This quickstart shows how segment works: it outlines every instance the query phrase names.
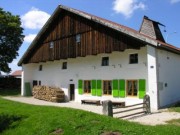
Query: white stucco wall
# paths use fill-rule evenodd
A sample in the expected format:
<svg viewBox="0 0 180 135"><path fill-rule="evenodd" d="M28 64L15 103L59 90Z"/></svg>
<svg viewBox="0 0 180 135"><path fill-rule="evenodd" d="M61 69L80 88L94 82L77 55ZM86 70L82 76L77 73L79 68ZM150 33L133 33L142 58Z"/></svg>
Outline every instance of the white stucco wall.
<svg viewBox="0 0 180 135"><path fill-rule="evenodd" d="M164 107L164 106L168 105L177 101L180 101L180 55L176 54L163 50L158 50L158 66L159 70L158 75L159 81L158 79L159 85L158 84L159 94L159 103L160 107Z"/></svg>
<svg viewBox="0 0 180 135"><path fill-rule="evenodd" d="M79 102L82 99L94 99L105 100L109 99L115 101L115 100L122 101L126 101L126 105L131 104L142 102L142 100L137 97L115 98L112 97L114 96L101 96L103 97L94 96L87 94L79 95L78 92L78 81L79 79L86 80L99 79L103 80L124 79L126 80L131 79L129 80L138 79L144 79L148 80L147 59L147 47L143 47L139 50L136 50L128 49L123 52L114 52L110 54L100 54L96 56L79 57L77 58L65 60L54 61L50 62L33 64L29 64L23 65L24 75L24 82L31 82L31 86L32 84L32 80L36 80L41 81L41 85L46 85L59 87L63 89L65 93L67 98L69 99L69 84L75 84L75 101ZM132 54L137 52L139 57L138 64L129 64L129 54ZM107 57L105 56L109 57L109 66L101 66L101 63L102 57ZM67 61L67 68L66 70L62 70L62 63L64 62ZM39 71L39 65L43 65L43 67L42 71ZM147 88L148 90L148 84L147 86L146 84Z"/></svg>
<svg viewBox="0 0 180 135"><path fill-rule="evenodd" d="M147 46L147 65L148 77L147 81L148 81L147 85L148 83L147 93L150 97L151 103L151 108L155 110L159 109L158 108L158 97L157 82L157 63L156 54L157 56L156 48L151 46Z"/></svg>

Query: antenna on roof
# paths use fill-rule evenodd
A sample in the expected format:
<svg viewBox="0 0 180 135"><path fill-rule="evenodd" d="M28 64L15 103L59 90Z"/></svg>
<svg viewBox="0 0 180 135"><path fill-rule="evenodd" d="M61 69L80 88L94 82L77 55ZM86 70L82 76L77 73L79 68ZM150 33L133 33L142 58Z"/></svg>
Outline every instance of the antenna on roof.
<svg viewBox="0 0 180 135"><path fill-rule="evenodd" d="M162 25L160 26L167 27L165 25L159 22L156 23L160 25Z"/></svg>
<svg viewBox="0 0 180 135"><path fill-rule="evenodd" d="M164 30L162 31L167 32L166 27L167 26L164 26Z"/></svg>

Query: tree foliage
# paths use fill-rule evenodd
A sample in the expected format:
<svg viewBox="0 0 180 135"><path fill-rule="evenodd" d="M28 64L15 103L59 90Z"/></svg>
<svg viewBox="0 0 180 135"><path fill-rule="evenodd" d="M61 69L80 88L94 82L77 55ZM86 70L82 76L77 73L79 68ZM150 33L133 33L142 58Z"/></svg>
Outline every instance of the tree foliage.
<svg viewBox="0 0 180 135"><path fill-rule="evenodd" d="M0 71L6 72L7 73L11 71L8 64L12 62L14 58L16 58L18 55L18 51L23 41L24 36L23 33L23 29L21 26L21 21L19 16L15 15L13 15L9 12L3 11L2 7L1 9L0 7Z"/></svg>

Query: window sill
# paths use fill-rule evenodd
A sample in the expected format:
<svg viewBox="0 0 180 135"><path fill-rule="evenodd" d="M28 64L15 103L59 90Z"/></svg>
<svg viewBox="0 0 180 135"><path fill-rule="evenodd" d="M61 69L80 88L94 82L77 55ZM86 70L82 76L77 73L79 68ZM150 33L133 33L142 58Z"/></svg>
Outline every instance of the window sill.
<svg viewBox="0 0 180 135"><path fill-rule="evenodd" d="M83 95L91 95L91 93L83 93Z"/></svg>
<svg viewBox="0 0 180 135"><path fill-rule="evenodd" d="M111 95L105 94L101 95L104 96L112 96L112 93Z"/></svg>
<svg viewBox="0 0 180 135"><path fill-rule="evenodd" d="M128 68L139 68L139 64L138 63L136 64L128 64Z"/></svg>
<svg viewBox="0 0 180 135"><path fill-rule="evenodd" d="M138 98L138 96L126 96L126 98Z"/></svg>
<svg viewBox="0 0 180 135"><path fill-rule="evenodd" d="M108 67L110 65L101 65L101 67Z"/></svg>

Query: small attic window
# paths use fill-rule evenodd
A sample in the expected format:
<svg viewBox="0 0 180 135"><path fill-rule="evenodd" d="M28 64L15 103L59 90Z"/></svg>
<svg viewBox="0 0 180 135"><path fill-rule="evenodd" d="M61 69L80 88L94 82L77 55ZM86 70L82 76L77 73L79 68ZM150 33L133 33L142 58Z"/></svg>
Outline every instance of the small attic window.
<svg viewBox="0 0 180 135"><path fill-rule="evenodd" d="M82 35L78 34L76 36L76 43L80 43L81 41L81 36Z"/></svg>
<svg viewBox="0 0 180 135"><path fill-rule="evenodd" d="M109 66L109 57L102 57L102 61L101 65L104 66Z"/></svg>
<svg viewBox="0 0 180 135"><path fill-rule="evenodd" d="M41 65L39 65L39 71L42 71L43 66Z"/></svg>
<svg viewBox="0 0 180 135"><path fill-rule="evenodd" d="M138 62L138 54L136 53L134 54L130 54L129 57L129 64L137 64Z"/></svg>
<svg viewBox="0 0 180 135"><path fill-rule="evenodd" d="M62 65L62 69L67 69L67 62L63 62Z"/></svg>
<svg viewBox="0 0 180 135"><path fill-rule="evenodd" d="M51 41L49 45L49 48L52 48L50 49L54 48L54 42Z"/></svg>

